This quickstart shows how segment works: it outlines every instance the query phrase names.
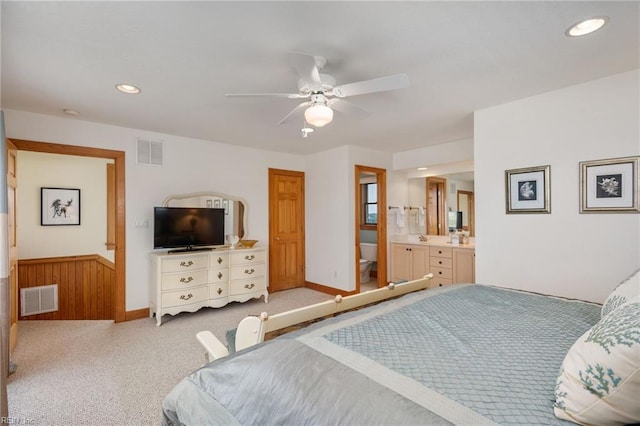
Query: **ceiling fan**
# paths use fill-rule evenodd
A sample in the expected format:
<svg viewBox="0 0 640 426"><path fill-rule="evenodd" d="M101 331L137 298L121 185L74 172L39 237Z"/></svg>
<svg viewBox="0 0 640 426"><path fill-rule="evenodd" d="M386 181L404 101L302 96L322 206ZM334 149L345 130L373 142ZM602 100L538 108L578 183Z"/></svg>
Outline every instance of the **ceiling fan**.
<svg viewBox="0 0 640 426"><path fill-rule="evenodd" d="M283 97L291 99L306 99L285 116L278 124L282 124L301 111L305 109L304 116L306 122L316 127L321 127L331 122L333 118L333 108L343 113L361 117L369 115L367 111L344 99L344 98L359 95L405 88L409 86L409 81L406 74L399 74L368 80L350 83L336 86L336 81L331 75L319 73L326 63L326 59L320 56L315 56L304 53L289 52L289 57L299 76L298 85L299 93L229 93L224 96L231 97L253 97L257 96L276 97Z"/></svg>

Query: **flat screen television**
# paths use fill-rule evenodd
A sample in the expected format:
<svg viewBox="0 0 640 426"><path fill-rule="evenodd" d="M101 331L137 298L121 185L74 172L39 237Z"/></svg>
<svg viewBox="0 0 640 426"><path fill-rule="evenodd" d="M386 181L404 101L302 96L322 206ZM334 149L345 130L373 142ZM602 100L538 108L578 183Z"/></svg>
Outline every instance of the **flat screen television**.
<svg viewBox="0 0 640 426"><path fill-rule="evenodd" d="M211 246L224 245L224 233L225 213L223 208L199 208L177 207L154 207L154 249L171 248L170 252L186 251L207 249Z"/></svg>

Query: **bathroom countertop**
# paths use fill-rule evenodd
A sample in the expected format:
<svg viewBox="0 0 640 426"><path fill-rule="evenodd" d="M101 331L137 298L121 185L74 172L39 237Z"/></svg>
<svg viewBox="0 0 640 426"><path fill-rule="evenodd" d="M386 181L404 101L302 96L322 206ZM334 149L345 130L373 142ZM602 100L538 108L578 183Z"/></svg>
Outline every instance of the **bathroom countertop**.
<svg viewBox="0 0 640 426"><path fill-rule="evenodd" d="M450 241L449 236L428 236L426 241L420 241L417 235L406 235L402 236L397 236L391 239L391 243L410 244L426 246L445 247L450 247L471 249L475 249L475 238L470 237L468 244L451 244Z"/></svg>

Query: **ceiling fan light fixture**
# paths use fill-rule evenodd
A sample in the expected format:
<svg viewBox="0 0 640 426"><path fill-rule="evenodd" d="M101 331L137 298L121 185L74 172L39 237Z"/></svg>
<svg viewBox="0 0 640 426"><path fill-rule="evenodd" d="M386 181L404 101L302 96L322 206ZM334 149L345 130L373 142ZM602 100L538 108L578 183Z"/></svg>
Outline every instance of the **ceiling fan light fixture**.
<svg viewBox="0 0 640 426"><path fill-rule="evenodd" d="M322 127L327 124L331 122L333 118L333 110L326 105L322 104L314 104L305 110L304 114L306 122L316 127Z"/></svg>

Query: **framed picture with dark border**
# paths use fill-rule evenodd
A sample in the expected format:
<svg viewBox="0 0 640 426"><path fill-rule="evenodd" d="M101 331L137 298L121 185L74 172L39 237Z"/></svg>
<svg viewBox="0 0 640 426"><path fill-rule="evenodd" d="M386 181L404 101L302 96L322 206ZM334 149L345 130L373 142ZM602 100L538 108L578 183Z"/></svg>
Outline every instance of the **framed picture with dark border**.
<svg viewBox="0 0 640 426"><path fill-rule="evenodd" d="M66 188L53 188L41 187L41 226L80 225L80 189Z"/></svg>
<svg viewBox="0 0 640 426"><path fill-rule="evenodd" d="M550 213L550 165L507 170L505 172L506 200L506 214L519 213Z"/></svg>
<svg viewBox="0 0 640 426"><path fill-rule="evenodd" d="M638 175L640 156L627 157L580 162L580 213L640 213L639 196L639 179Z"/></svg>

